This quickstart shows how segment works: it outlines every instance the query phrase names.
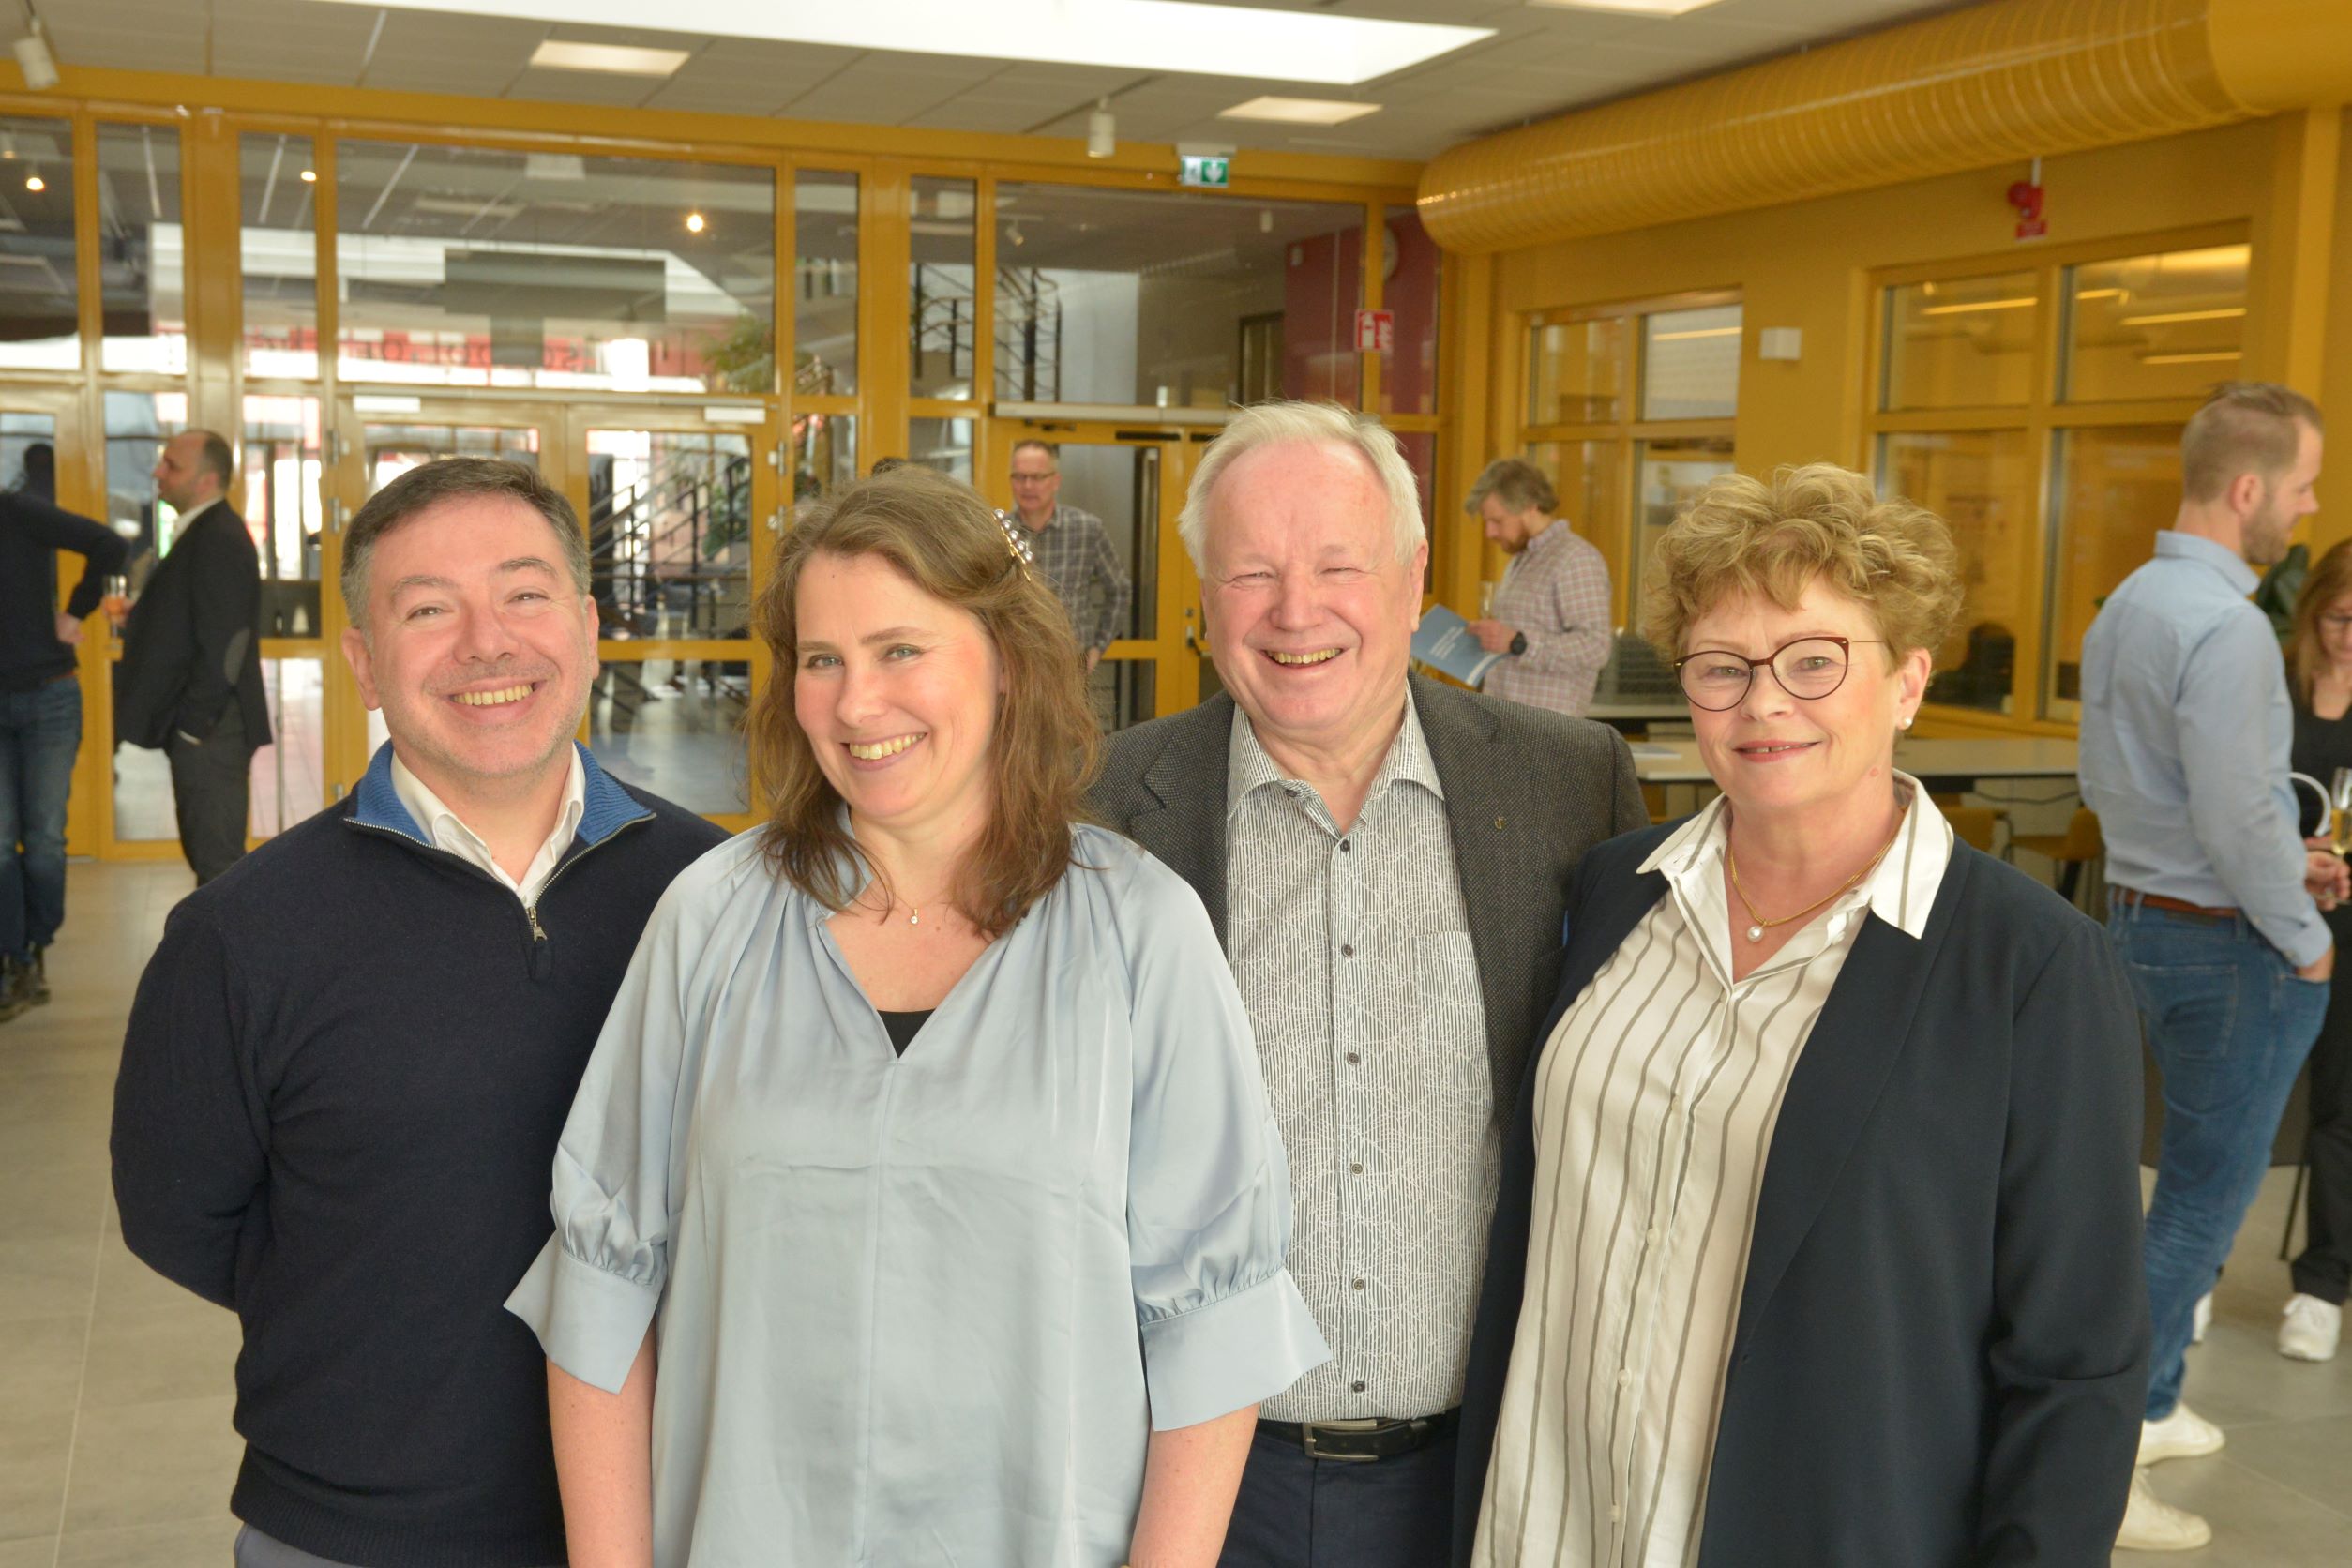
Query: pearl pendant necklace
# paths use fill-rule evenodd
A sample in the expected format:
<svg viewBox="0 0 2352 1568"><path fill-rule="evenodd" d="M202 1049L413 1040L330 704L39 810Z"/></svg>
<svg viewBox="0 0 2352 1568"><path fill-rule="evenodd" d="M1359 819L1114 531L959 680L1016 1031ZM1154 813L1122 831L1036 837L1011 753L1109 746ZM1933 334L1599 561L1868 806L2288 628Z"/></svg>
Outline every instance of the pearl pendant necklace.
<svg viewBox="0 0 2352 1568"><path fill-rule="evenodd" d="M1764 935L1764 927L1760 925L1751 924L1746 930L1746 938L1752 942L1759 942Z"/></svg>
<svg viewBox="0 0 2352 1568"><path fill-rule="evenodd" d="M910 914L908 924L912 926L919 926L919 906L909 905Z"/></svg>

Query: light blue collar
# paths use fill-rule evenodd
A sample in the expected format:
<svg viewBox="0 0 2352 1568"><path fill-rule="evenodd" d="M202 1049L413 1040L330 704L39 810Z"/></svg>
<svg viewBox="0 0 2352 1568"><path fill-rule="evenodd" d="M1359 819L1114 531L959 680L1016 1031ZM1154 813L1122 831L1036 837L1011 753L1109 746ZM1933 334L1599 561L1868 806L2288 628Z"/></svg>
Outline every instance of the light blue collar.
<svg viewBox="0 0 2352 1568"><path fill-rule="evenodd" d="M2224 546L2207 538L2172 530L2161 530L2156 535L2154 551L2157 556L2181 559L2205 565L2220 573L2235 592L2242 596L2251 594L2260 585L2260 578L2245 561Z"/></svg>
<svg viewBox="0 0 2352 1568"><path fill-rule="evenodd" d="M595 847L626 825L654 814L603 770L587 746L575 742L583 772L583 810L575 837L581 846ZM401 801L391 778L392 746L388 740L377 750L355 793L353 820L362 825L395 832L429 849L437 847Z"/></svg>

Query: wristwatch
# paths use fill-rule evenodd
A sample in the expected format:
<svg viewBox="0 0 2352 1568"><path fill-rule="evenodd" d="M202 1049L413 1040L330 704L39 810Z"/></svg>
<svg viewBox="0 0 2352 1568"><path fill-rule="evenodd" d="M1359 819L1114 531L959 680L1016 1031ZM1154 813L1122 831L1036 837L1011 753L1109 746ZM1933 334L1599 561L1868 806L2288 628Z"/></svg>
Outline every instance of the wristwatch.
<svg viewBox="0 0 2352 1568"><path fill-rule="evenodd" d="M1515 633L1507 652L1513 656L1523 656L1528 648L1528 641L1524 631Z"/></svg>

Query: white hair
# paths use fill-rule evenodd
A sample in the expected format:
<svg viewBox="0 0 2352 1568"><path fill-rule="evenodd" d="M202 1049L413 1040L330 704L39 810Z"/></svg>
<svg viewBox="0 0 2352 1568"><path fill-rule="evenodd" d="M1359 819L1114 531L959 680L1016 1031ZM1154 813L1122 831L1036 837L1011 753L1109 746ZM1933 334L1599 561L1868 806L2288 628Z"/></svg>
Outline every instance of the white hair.
<svg viewBox="0 0 2352 1568"><path fill-rule="evenodd" d="M1374 418L1328 402L1290 401L1259 403L1238 412L1203 454L1193 474L1177 528L1197 573L1206 580L1205 559L1211 494L1226 468L1242 457L1262 447L1283 445L1335 446L1355 452L1364 460L1385 495L1397 560L1407 564L1426 539L1416 478L1406 461L1397 437Z"/></svg>

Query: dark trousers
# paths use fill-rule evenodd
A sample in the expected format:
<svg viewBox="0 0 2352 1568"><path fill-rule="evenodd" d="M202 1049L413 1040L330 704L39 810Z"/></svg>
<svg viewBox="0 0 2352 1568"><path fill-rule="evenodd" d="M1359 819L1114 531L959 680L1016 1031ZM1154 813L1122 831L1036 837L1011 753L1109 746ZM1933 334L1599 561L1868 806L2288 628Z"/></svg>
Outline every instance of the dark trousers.
<svg viewBox="0 0 2352 1568"><path fill-rule="evenodd" d="M2333 987L2326 1018L2311 1057L2310 1123L2306 1149L2309 1171L2306 1192L2306 1246L2291 1265L2295 1290L2341 1305L2352 1291L2352 977Z"/></svg>
<svg viewBox="0 0 2352 1568"><path fill-rule="evenodd" d="M53 940L64 916L66 887L66 826L71 776L83 725L79 679L70 675L23 693L0 693L0 955L26 961Z"/></svg>
<svg viewBox="0 0 2352 1568"><path fill-rule="evenodd" d="M1426 1448L1390 1459L1363 1463L1308 1458L1298 1442L1255 1436L1220 1561L1221 1568L1443 1568L1450 1553L1456 1436L1451 1430Z"/></svg>
<svg viewBox="0 0 2352 1568"><path fill-rule="evenodd" d="M167 743L180 843L200 886L222 873L244 853L249 804L249 767L251 755L238 707L233 699L208 733L194 742L176 730Z"/></svg>

